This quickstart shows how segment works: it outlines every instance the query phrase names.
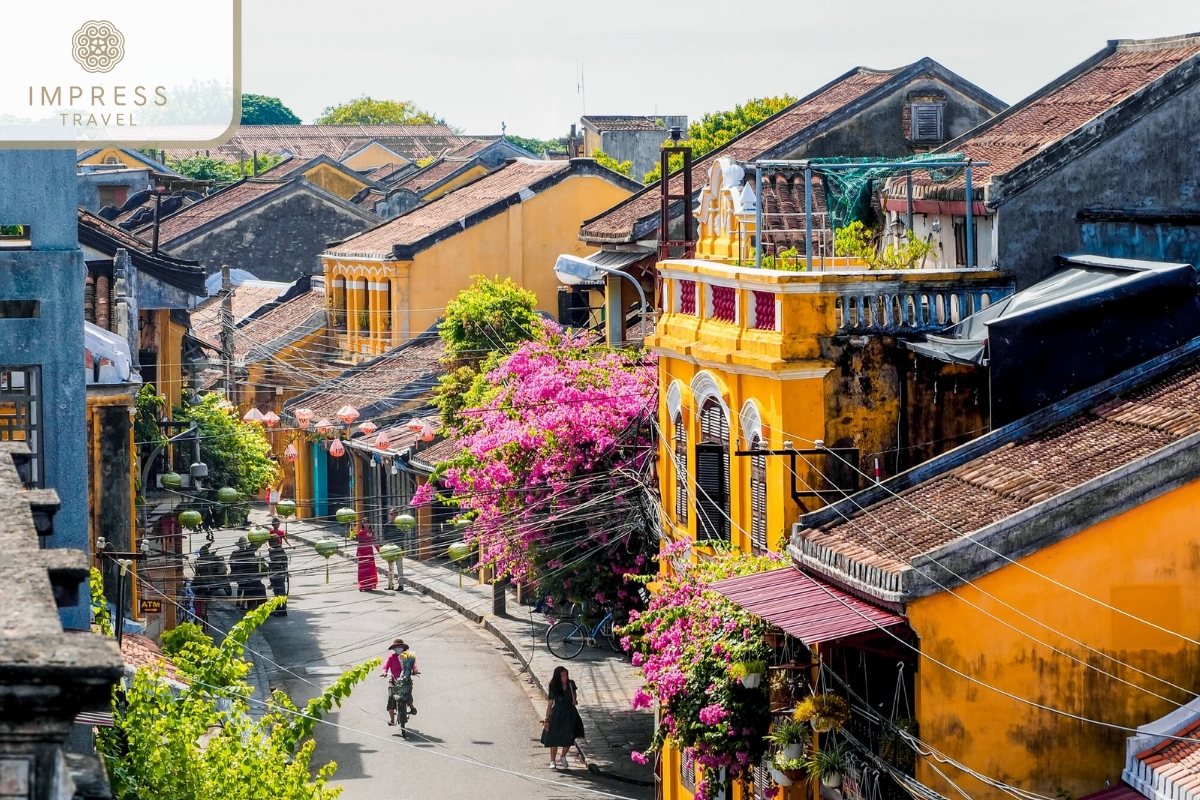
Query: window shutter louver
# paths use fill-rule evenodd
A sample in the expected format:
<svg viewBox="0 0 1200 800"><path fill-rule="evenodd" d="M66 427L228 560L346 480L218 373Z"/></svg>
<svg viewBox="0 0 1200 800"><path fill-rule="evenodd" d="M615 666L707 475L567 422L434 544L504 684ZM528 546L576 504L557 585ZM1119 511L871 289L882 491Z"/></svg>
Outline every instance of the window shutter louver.
<svg viewBox="0 0 1200 800"><path fill-rule="evenodd" d="M701 414L701 433L702 443L696 445L696 503L699 540L709 540L730 541L729 494L729 431L724 412L720 405L710 400L705 405Z"/></svg>
<svg viewBox="0 0 1200 800"><path fill-rule="evenodd" d="M688 445L686 429L681 416L675 419L674 448L674 455L676 471L676 505L675 509L676 523L681 526L688 524L688 506L687 485L688 475L687 452Z"/></svg>
<svg viewBox="0 0 1200 800"><path fill-rule="evenodd" d="M930 103L928 104L915 104L912 109L912 138L917 141L940 142L943 137L943 105Z"/></svg>
<svg viewBox="0 0 1200 800"><path fill-rule="evenodd" d="M751 456L751 477L750 481L751 497L751 539L752 551L756 553L768 551L766 508L767 504L766 487L766 457L761 455ZM752 450L762 449L763 445L756 434L751 445Z"/></svg>

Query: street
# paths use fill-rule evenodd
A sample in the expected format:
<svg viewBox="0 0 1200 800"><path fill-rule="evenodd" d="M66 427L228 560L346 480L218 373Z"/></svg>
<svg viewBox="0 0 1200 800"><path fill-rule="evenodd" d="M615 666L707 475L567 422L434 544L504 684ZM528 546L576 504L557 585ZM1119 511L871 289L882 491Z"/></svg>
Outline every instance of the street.
<svg viewBox="0 0 1200 800"><path fill-rule="evenodd" d="M308 546L300 543L290 551L292 574L288 616L270 619L262 630L280 667L269 672L272 687L284 689L300 707L347 668L373 657L383 658L392 639L402 636L417 657L420 674L413 689L419 714L410 720L408 741L401 737L399 728L387 726L386 686L377 669L325 723L317 725L314 766L333 760L339 765L332 782L343 785L346 800L375 800L380 797L423 798L476 798L482 795L507 798L650 797L653 790L591 775L572 758L568 772L550 770L548 752L538 741L544 700L530 701L539 692L515 675L517 663L495 638L438 602L413 592L397 593L385 590L386 576L381 576L380 589L365 593L356 590L354 562L337 554L329 560L330 582L325 584L325 561Z"/></svg>

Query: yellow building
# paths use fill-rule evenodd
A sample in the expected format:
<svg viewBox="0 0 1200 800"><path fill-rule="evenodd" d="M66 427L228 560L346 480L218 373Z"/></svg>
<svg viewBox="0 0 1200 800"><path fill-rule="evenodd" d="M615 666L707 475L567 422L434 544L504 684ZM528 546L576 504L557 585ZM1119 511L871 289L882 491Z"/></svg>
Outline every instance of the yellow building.
<svg viewBox="0 0 1200 800"><path fill-rule="evenodd" d="M352 167L334 160L325 154L309 159L290 157L256 176L274 179L281 179L302 176L310 182L347 201L367 188L382 189L380 185Z"/></svg>
<svg viewBox="0 0 1200 800"><path fill-rule="evenodd" d="M638 187L635 182L584 159L553 162L521 159L381 225L339 243L321 255L330 296L330 319L340 336L342 353L358 361L387 351L433 326L452 299L479 275L507 277L536 294L540 311L557 314L559 284L552 267L560 253L583 254L588 248L574 236L580 222L630 195Z"/></svg>

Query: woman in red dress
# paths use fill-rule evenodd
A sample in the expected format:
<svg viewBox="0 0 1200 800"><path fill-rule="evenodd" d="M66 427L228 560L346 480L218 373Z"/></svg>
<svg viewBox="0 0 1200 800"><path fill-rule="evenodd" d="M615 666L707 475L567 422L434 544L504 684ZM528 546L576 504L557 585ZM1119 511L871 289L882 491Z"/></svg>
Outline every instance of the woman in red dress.
<svg viewBox="0 0 1200 800"><path fill-rule="evenodd" d="M378 572L376 566L374 554L376 549L375 538L367 527L363 526L358 532L356 538L358 543L356 553L358 564L358 587L360 591L374 590L378 582Z"/></svg>

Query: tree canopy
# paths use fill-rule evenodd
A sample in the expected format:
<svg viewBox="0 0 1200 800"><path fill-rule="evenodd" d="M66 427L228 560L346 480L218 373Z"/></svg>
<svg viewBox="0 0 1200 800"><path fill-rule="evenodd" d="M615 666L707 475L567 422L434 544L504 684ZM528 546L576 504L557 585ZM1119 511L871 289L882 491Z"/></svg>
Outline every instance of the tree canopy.
<svg viewBox="0 0 1200 800"><path fill-rule="evenodd" d="M564 148L564 142L561 138L557 139L542 140L511 135L506 135L505 138L512 143L525 149L535 155L541 156L548 150L554 150Z"/></svg>
<svg viewBox="0 0 1200 800"><path fill-rule="evenodd" d="M596 161L598 165L604 167L627 177L632 177L632 160L621 161L607 154L602 150L596 149L592 154L592 158Z"/></svg>
<svg viewBox="0 0 1200 800"><path fill-rule="evenodd" d="M424 125L445 124L444 120L427 111L419 108L411 101L376 100L365 95L359 98L334 106L327 107L316 121L317 124L334 125L349 125L353 124L370 125L392 124L413 125Z"/></svg>
<svg viewBox="0 0 1200 800"><path fill-rule="evenodd" d="M697 159L723 145L736 136L782 110L796 101L791 95L784 95L775 97L757 98L738 105L732 110L706 113L700 120L690 124L687 131L688 142L692 147L693 158ZM645 174L643 182L649 184L660 179L661 165L656 164L654 168ZM682 168L682 156L672 156L670 168L672 173Z"/></svg>
<svg viewBox="0 0 1200 800"><path fill-rule="evenodd" d="M201 153L181 159L168 158L167 166L183 175L198 180L210 180L223 183L231 182L256 174L251 158L240 162L226 162ZM264 172L282 161L282 156L264 154L257 157L257 174Z"/></svg>
<svg viewBox="0 0 1200 800"><path fill-rule="evenodd" d="M296 125L301 123L301 119L281 102L280 98L254 94L242 94L242 104L241 125Z"/></svg>

